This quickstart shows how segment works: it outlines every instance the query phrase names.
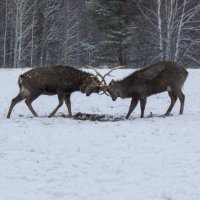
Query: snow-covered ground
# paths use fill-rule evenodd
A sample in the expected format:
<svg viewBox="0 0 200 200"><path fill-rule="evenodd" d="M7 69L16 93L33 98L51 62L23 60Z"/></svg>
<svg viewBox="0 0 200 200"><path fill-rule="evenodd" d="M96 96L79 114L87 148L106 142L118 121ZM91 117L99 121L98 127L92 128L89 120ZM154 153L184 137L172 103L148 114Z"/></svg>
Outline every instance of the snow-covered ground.
<svg viewBox="0 0 200 200"><path fill-rule="evenodd" d="M178 100L172 112L173 116L163 118L158 116L164 114L170 103L167 93L160 94L148 98L144 119L139 119L140 111L139 104L129 120L120 120L115 122L83 121L70 119L61 117L61 113L68 114L64 104L55 117L49 119L47 115L57 106L57 96L41 96L32 104L40 117L34 118L24 103L20 103L14 108L11 119L5 119L11 99L19 92L17 81L18 75L26 71L21 69L15 70L0 70L0 181L0 200L118 200L200 200L200 194L200 80L200 70L189 70L189 76L184 87L184 92L186 96L185 111L183 116L178 116L179 104ZM131 99L113 101L108 97L94 94L89 97L77 92L72 95L72 109L73 113L107 114L109 116L120 117L126 115ZM116 79L123 77L133 70L119 70L112 73ZM155 117L148 118L151 111ZM103 69L102 73L107 71Z"/></svg>

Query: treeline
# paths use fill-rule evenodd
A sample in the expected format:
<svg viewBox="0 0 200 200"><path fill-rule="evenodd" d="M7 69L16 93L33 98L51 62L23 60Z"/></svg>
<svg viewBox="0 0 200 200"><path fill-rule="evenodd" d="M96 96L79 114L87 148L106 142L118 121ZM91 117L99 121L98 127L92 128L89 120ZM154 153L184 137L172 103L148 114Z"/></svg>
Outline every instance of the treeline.
<svg viewBox="0 0 200 200"><path fill-rule="evenodd" d="M138 67L146 65L162 60L170 60L179 62L191 67L198 67L200 62L200 4L199 0L93 0L0 0L0 67L11 68L45 66L62 64L80 67L89 65L98 66L109 65L107 66L123 65L127 65L131 67Z"/></svg>

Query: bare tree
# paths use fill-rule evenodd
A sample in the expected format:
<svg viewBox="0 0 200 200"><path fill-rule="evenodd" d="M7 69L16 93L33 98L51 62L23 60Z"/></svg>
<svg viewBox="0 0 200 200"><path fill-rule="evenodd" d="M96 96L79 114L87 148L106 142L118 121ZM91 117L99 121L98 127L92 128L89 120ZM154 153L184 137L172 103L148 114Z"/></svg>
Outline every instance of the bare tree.
<svg viewBox="0 0 200 200"><path fill-rule="evenodd" d="M0 38L2 51L1 52L2 61L2 66L5 67L8 65L10 65L10 60L13 60L11 59L12 51L11 53L12 49L10 46L12 46L11 42L11 38L9 30L12 30L12 22L11 18L12 14L12 4L11 0L6 0L2 2L0 2L1 9L0 13L3 14L0 22L1 26L0 28L2 32L2 34Z"/></svg>
<svg viewBox="0 0 200 200"><path fill-rule="evenodd" d="M35 4L36 1L26 0L15 0L13 3L13 8L12 12L14 20L13 25L14 23L14 35L15 33L14 41L14 52L13 50L14 58L13 63L14 67L19 67L23 66L22 62L25 62L30 53L29 48L31 48L31 45L33 40L31 36L33 33L34 21L32 21L34 12L33 11Z"/></svg>
<svg viewBox="0 0 200 200"><path fill-rule="evenodd" d="M55 23L56 20L52 20L55 19L55 13L60 10L59 9L61 4L61 0L57 1L53 0L43 0L41 3L42 22L42 32L41 45L40 62L40 66L47 65L48 65L49 54L48 50L49 48L48 46L52 39L58 36L59 30Z"/></svg>
<svg viewBox="0 0 200 200"><path fill-rule="evenodd" d="M191 32L200 32L200 15L199 17L200 9L200 3L190 0L182 0L184 1L176 0L152 0L147 4L145 5L143 0L136 0L138 6L142 14L151 25L154 29L154 33L149 33L155 35L155 37L159 38L158 42L159 50L159 56L160 60L166 60L179 61L185 57L191 58L193 54L192 48L191 48L194 44L199 43L199 37L194 38Z"/></svg>
<svg viewBox="0 0 200 200"><path fill-rule="evenodd" d="M62 62L65 64L69 64L72 62L73 58L78 56L78 52L77 50L79 47L79 42L80 44L79 37L79 28L78 28L81 22L81 20L79 17L80 12L80 8L78 5L79 1L75 0L65 0L64 5L64 22L65 20L64 28L63 47L63 51L64 57Z"/></svg>
<svg viewBox="0 0 200 200"><path fill-rule="evenodd" d="M3 43L3 67L7 66L6 65L6 55L7 51L6 50L7 36L8 22L8 3L9 2L5 1L5 4L3 4L5 7L5 22L4 20L5 26L4 30Z"/></svg>

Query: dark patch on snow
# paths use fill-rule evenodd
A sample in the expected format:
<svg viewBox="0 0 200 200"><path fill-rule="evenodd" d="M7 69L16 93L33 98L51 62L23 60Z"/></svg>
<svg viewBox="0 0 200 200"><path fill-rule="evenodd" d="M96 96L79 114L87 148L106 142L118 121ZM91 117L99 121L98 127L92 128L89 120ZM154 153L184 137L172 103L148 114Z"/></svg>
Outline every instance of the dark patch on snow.
<svg viewBox="0 0 200 200"><path fill-rule="evenodd" d="M92 114L77 112L79 113L74 114L73 119L77 120L81 120L86 121L84 120L95 121L101 121L103 122L110 121L112 122L125 120L124 116L116 117L111 115L101 114L103 115L96 114Z"/></svg>
<svg viewBox="0 0 200 200"><path fill-rule="evenodd" d="M93 114L85 113L77 112L79 113L75 113L71 119L78 120L86 121L87 120L92 121L111 122L119 121L123 121L127 120L125 117L126 116L125 114L120 116L116 116L104 114ZM165 118L173 116L172 114L167 115L163 115L153 114L151 111L150 114L144 117L143 119L154 118ZM69 118L70 120L69 116L61 112L57 113L59 114L52 116L56 118L62 117L65 118ZM142 119L139 117L134 117L134 115L132 116L130 116L128 120L134 120L138 119ZM48 118L48 116L39 116L39 118ZM20 114L19 117L24 117L24 115ZM34 116L30 116L30 118L35 118Z"/></svg>

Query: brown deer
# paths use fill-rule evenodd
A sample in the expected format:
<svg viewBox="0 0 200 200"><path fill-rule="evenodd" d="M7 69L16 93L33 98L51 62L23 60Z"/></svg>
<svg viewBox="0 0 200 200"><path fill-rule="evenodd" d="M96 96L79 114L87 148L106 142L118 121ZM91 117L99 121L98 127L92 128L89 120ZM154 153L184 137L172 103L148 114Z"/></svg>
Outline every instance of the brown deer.
<svg viewBox="0 0 200 200"><path fill-rule="evenodd" d="M32 106L32 102L41 95L57 95L58 97L59 103L55 109L51 113L48 117L52 117L56 112L62 105L64 100L69 111L69 117L72 117L70 95L76 91L80 91L88 96L92 93L99 93L101 86L101 82L97 79L98 74L96 75L76 69L71 67L65 66L53 66L51 67L47 67L35 68L30 70L19 76L18 83L20 90L19 94L14 98L12 100L7 116L7 118L10 118L11 113L15 105L21 101L25 99L26 104L34 116L36 117L38 116Z"/></svg>
<svg viewBox="0 0 200 200"><path fill-rule="evenodd" d="M108 92L114 102L118 97L125 98L132 98L128 113L125 117L128 119L140 100L141 112L141 118L144 118L144 113L147 97L155 94L167 91L171 99L171 103L168 109L164 115L169 115L176 102L178 96L180 103L180 110L179 114L183 114L185 96L182 91L182 87L188 75L187 70L181 65L174 62L168 61L163 61L137 71L136 71L125 78L121 80L116 81L112 80L108 85L104 83L104 92ZM105 83L105 77L110 74L111 70L102 77Z"/></svg>

